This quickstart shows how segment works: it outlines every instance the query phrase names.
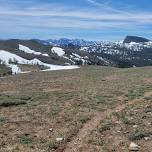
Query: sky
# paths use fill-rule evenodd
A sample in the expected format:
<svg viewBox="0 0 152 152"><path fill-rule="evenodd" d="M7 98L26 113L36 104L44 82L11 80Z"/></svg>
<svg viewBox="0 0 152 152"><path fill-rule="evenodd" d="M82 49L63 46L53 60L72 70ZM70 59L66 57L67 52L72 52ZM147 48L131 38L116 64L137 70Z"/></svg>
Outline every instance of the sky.
<svg viewBox="0 0 152 152"><path fill-rule="evenodd" d="M152 39L152 10L151 8L152 4L152 0L0 0L0 39L18 38L21 39L31 39L35 38L40 39L48 39L71 38L77 38L89 40L106 41L116 41L124 39L125 36L130 35L142 36L147 38Z"/></svg>

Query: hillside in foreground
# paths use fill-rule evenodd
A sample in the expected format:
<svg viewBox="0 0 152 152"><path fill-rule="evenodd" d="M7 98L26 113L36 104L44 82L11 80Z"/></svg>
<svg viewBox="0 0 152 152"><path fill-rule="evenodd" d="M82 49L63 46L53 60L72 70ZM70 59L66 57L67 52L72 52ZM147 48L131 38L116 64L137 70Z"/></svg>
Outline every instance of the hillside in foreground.
<svg viewBox="0 0 152 152"><path fill-rule="evenodd" d="M0 78L0 152L95 152L110 152L114 151L119 152L129 152L130 144L140 152L152 152L152 119L152 67L121 69L109 67L87 66L83 68L65 71L35 72Z"/></svg>

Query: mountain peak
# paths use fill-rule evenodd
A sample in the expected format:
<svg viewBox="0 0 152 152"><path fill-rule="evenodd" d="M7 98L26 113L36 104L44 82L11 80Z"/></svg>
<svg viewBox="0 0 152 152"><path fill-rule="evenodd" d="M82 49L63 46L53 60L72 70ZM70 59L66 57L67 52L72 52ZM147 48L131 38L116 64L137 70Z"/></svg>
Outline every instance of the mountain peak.
<svg viewBox="0 0 152 152"><path fill-rule="evenodd" d="M143 42L147 42L151 41L147 39L142 37L134 36L127 36L123 42L124 43L129 43L134 42L138 43Z"/></svg>

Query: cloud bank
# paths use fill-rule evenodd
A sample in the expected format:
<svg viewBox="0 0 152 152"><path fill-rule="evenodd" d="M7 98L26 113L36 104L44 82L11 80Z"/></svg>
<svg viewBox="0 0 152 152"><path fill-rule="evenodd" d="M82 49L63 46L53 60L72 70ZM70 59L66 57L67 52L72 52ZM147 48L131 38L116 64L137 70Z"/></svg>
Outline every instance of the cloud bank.
<svg viewBox="0 0 152 152"><path fill-rule="evenodd" d="M16 5L0 6L0 32L4 33L5 32L13 32L12 30L21 32L29 30L31 31L37 29L53 29L86 30L112 30L110 29L117 30L127 30L125 31L134 30L138 30L136 29L142 30L152 25L152 12L138 11L130 10L124 11L115 8L104 2L100 3L94 0L86 0L86 5L90 5L90 7L84 7L76 8L72 6L58 4L40 5L28 6L23 9L20 5Z"/></svg>

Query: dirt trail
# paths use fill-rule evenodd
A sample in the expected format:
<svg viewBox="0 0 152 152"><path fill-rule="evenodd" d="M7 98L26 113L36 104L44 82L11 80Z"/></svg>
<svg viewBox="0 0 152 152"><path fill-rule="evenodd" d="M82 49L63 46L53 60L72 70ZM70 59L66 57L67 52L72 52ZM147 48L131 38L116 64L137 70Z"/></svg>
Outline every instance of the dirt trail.
<svg viewBox="0 0 152 152"><path fill-rule="evenodd" d="M83 146L87 147L84 142L85 137L89 136L89 135L93 130L97 128L101 121L103 120L112 113L114 112L118 112L124 109L126 109L124 108L130 105L133 105L134 104L143 98L143 97L140 99L136 99L129 102L130 103L120 105L113 109L109 109L104 112L97 113L92 119L83 126L83 128L81 128L77 135L73 138L71 142L67 143L67 145L66 145L64 150L62 151L65 152L80 152L80 148L85 147ZM152 94L152 92L146 92L144 95L144 97L146 97ZM86 149L87 152L89 152L89 149Z"/></svg>
<svg viewBox="0 0 152 152"><path fill-rule="evenodd" d="M104 111L106 112L101 112L97 114L87 123L84 125L82 129L80 129L79 133L77 135L72 141L67 144L65 149L64 152L79 152L79 150L82 146L83 144L84 146L83 142L85 137L87 137L91 132L92 131L96 128L97 128L101 121L103 120L109 115L113 112L117 111L121 111L121 110L126 107L123 105L122 106L115 108L117 109L109 110Z"/></svg>

